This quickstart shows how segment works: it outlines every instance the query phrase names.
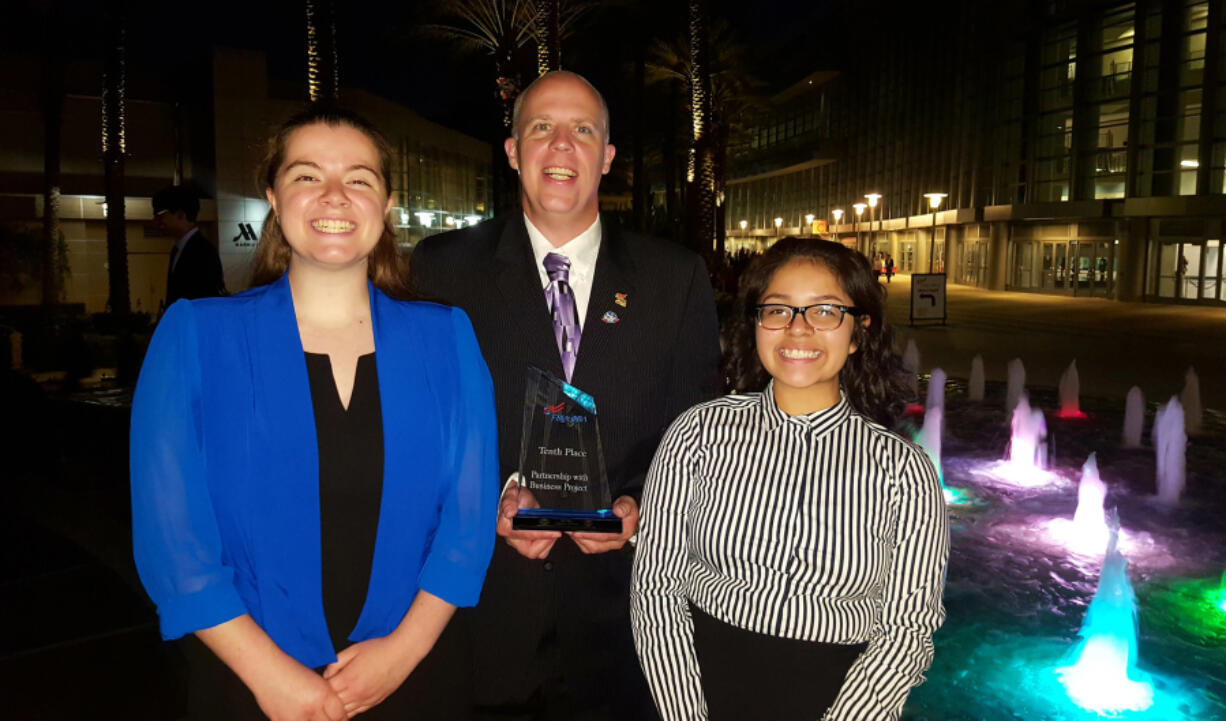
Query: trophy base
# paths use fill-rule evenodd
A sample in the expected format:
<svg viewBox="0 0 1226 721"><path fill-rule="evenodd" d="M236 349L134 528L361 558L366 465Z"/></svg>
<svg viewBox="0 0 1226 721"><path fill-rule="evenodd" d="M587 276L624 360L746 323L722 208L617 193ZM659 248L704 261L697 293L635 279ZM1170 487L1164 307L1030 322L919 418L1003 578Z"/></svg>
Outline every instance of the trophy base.
<svg viewBox="0 0 1226 721"><path fill-rule="evenodd" d="M623 521L610 510L586 511L572 511L557 509L548 509L533 508L519 510L513 521L513 530L559 531L621 534Z"/></svg>

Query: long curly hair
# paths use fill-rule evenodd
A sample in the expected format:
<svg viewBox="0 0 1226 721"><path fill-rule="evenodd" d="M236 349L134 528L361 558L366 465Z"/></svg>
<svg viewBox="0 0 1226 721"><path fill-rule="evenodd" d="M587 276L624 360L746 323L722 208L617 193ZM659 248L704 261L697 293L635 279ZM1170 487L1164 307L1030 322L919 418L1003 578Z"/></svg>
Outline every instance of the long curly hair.
<svg viewBox="0 0 1226 721"><path fill-rule="evenodd" d="M911 394L901 359L894 347L893 330L885 321L885 289L877 280L867 259L857 252L838 243L815 238L787 237L777 242L751 263L741 278L732 317L725 330L725 379L731 391L738 392L762 391L771 378L759 360L756 345L755 307L776 272L791 261L800 260L822 264L832 272L859 311L852 337L859 350L848 357L839 375L840 385L852 407L861 414L887 427L893 427ZM861 322L866 316L870 321L866 328Z"/></svg>
<svg viewBox="0 0 1226 721"><path fill-rule="evenodd" d="M330 104L316 103L290 117L277 128L268 139L266 153L258 171L257 181L261 196L265 189L273 189L284 162L288 144L294 132L303 127L320 124L334 128L344 126L358 130L370 140L378 154L380 179L389 195L394 152L383 134L371 123L356 113ZM384 218L383 230L367 261L367 275L373 284L390 297L402 300L417 299L408 284L408 265L396 245L396 236L389 218ZM250 286L255 287L269 284L280 278L288 269L292 253L275 212L270 208L265 219L257 247L254 254Z"/></svg>

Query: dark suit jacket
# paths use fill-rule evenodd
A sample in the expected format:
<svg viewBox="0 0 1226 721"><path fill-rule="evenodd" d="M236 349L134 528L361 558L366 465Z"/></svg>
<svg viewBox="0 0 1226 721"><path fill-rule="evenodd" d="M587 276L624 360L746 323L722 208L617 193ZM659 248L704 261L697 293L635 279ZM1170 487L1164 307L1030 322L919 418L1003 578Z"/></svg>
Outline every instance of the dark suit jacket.
<svg viewBox="0 0 1226 721"><path fill-rule="evenodd" d="M180 298L193 299L226 295L222 266L219 257L218 251L198 229L187 242L173 268L168 274L167 294L165 304L167 308Z"/></svg>
<svg viewBox="0 0 1226 721"><path fill-rule="evenodd" d="M640 496L645 475L663 431L680 412L716 393L718 380L718 323L706 268L699 257L677 245L625 232L605 222L572 384L594 396L612 495ZM632 549L586 557L565 537L556 544L547 561L530 561L499 542L473 622L477 660L476 702L511 704L559 674L568 692L597 706L642 680L629 635L627 596ZM564 378L560 357L522 214L518 213L421 241L410 262L417 288L430 297L461 307L469 315L494 382L499 431L499 455L503 479L516 469L519 457L526 368L530 363Z"/></svg>

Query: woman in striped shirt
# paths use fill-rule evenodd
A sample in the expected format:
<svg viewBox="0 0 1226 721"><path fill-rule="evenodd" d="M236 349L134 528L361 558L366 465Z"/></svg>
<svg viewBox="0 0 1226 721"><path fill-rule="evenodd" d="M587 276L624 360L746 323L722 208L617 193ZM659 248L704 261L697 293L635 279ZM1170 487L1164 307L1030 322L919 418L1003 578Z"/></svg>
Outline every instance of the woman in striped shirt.
<svg viewBox="0 0 1226 721"><path fill-rule="evenodd" d="M925 453L889 429L907 393L903 371L884 318L884 292L865 257L837 243L808 238L785 238L774 245L743 275L736 314L729 328L728 380L740 393L695 406L678 418L664 436L646 483L631 593L633 628L639 657L664 720L897 719L910 689L919 683L932 658L932 634L943 621L942 593L948 553L948 523L937 474Z"/></svg>

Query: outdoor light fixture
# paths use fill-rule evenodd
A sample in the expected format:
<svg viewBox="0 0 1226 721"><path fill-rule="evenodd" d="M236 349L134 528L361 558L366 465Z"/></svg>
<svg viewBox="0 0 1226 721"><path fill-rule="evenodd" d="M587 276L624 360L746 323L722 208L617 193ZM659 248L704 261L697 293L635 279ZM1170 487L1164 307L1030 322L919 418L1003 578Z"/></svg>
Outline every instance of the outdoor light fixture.
<svg viewBox="0 0 1226 721"><path fill-rule="evenodd" d="M425 227L432 227L432 223L434 218L434 214L430 212L417 212L413 214L417 217L420 224Z"/></svg>
<svg viewBox="0 0 1226 721"><path fill-rule="evenodd" d="M805 215L805 219L807 231L811 234L812 232L812 228L815 217L815 215L811 213Z"/></svg>
<svg viewBox="0 0 1226 721"><path fill-rule="evenodd" d="M449 226L454 226L456 223L456 219L451 216L445 216L445 223Z"/></svg>
<svg viewBox="0 0 1226 721"><path fill-rule="evenodd" d="M477 224L483 220L483 218L479 216L472 215L464 217L467 225L472 226Z"/></svg>
<svg viewBox="0 0 1226 721"><path fill-rule="evenodd" d="M836 225L841 223L845 211L840 208L834 208L831 212L834 217Z"/></svg>
<svg viewBox="0 0 1226 721"><path fill-rule="evenodd" d="M409 213L404 210L400 210L399 214L401 226L409 226Z"/></svg>
<svg viewBox="0 0 1226 721"><path fill-rule="evenodd" d="M928 200L933 215L931 235L930 239L929 270L930 275L934 271L935 251L936 225L936 216L937 210L941 204L943 198L947 197L947 193L940 193L934 192L923 194Z"/></svg>
<svg viewBox="0 0 1226 721"><path fill-rule="evenodd" d="M774 223L777 229L778 228L782 226L783 220L781 217L777 217L774 219Z"/></svg>
<svg viewBox="0 0 1226 721"><path fill-rule="evenodd" d="M862 202L852 204L856 216L855 227L855 231L857 239L857 248L863 252L863 247L860 235L859 224L861 218L868 205Z"/></svg>
<svg viewBox="0 0 1226 721"><path fill-rule="evenodd" d="M748 221L743 219L739 221L739 225L740 229L744 232L747 229Z"/></svg>
<svg viewBox="0 0 1226 721"><path fill-rule="evenodd" d="M870 237L869 242L875 244L875 236L872 235L874 229L872 223L874 214L879 214L877 210L879 201L882 197L881 193L872 192L864 195L867 200L870 211ZM876 230L880 230L879 226Z"/></svg>

